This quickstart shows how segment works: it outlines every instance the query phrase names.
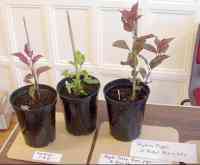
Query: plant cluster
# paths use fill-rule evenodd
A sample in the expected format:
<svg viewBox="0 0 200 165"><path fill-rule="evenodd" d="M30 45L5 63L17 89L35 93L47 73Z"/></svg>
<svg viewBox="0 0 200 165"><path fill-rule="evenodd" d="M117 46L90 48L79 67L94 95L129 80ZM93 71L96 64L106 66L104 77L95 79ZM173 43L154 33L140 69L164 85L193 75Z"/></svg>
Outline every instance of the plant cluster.
<svg viewBox="0 0 200 165"><path fill-rule="evenodd" d="M84 88L84 84L92 85L97 84L99 84L99 81L96 79L90 76L86 70L82 69L82 65L84 64L85 60L85 55L79 51L75 51L74 56L74 61L70 61L69 63L75 68L75 72L70 72L69 70L65 70L63 73L63 75L67 78L68 78L66 82L65 83L67 90L69 94L73 94L79 96L87 96L88 94L86 90Z"/></svg>
<svg viewBox="0 0 200 165"><path fill-rule="evenodd" d="M41 66L37 68L36 69L35 65L43 56L39 54L34 54L33 50L31 50L30 46L27 42L24 47L24 52L18 52L13 54L13 55L18 57L20 61L24 63L27 67L29 71L29 73L25 75L24 79L24 83L25 82L33 85L29 87L29 94L35 102L36 101L40 99L39 81L39 78L40 74L45 72L49 70L51 68L48 66Z"/></svg>
<svg viewBox="0 0 200 165"><path fill-rule="evenodd" d="M138 15L138 1L131 9L130 11L126 10L120 11L121 13L121 19L123 23L123 27L125 31L130 32L133 34L133 39L132 48L130 49L127 43L123 40L118 40L113 43L113 46L119 48L126 49L129 51L128 56L126 61L121 62L122 65L127 65L131 67L132 69L131 73L132 89L132 94L131 99L133 100L137 97L136 94L137 91L140 90L140 84L139 82L143 81L144 83L148 83L148 80L151 73L151 70L160 65L163 61L169 57L166 53L169 47L169 43L175 38L169 38L159 39L156 35L152 34L145 35L137 37L137 25L138 19L142 17L141 15ZM150 61L144 56L140 53L144 49L153 53L154 53L155 57ZM146 68L142 67L140 67L139 62L140 59L144 61ZM154 44L148 43L146 41L153 38Z"/></svg>

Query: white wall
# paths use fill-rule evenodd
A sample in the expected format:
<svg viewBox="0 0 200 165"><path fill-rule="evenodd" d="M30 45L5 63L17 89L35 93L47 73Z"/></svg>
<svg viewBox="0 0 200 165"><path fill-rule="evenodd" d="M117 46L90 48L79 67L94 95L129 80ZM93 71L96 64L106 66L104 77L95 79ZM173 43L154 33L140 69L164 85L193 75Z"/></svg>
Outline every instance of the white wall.
<svg viewBox="0 0 200 165"><path fill-rule="evenodd" d="M22 50L25 42L25 35L23 27L22 16L26 16L32 46L36 52L44 54L45 58L40 64L48 64L52 66L52 70L42 76L41 81L54 86L61 78L60 74L62 70L68 67L67 62L72 58L72 54L66 21L65 9L69 9L71 14L76 46L82 51L87 54L87 63L85 66L89 71L100 79L103 87L105 83L116 78L127 77L129 74L127 68L119 65L119 62L126 57L127 52L116 48L112 47L112 41L119 39L124 39L131 42L131 36L127 33L123 31L120 16L119 9L128 8L132 5L133 0L37 0L0 0L0 72L1 76L0 85L0 89L14 89L19 86L23 85L23 75L26 71L23 66L16 58L11 56L11 53ZM176 37L169 51L170 58L152 73L153 82L151 85L151 94L149 102L163 104L178 104L182 99L187 97L187 92L190 69L197 25L197 21L199 17L198 9L200 5L198 0L140 0L140 11L143 16L139 24L139 34L152 33L157 33L161 38L168 37ZM100 97L103 98L101 93Z"/></svg>

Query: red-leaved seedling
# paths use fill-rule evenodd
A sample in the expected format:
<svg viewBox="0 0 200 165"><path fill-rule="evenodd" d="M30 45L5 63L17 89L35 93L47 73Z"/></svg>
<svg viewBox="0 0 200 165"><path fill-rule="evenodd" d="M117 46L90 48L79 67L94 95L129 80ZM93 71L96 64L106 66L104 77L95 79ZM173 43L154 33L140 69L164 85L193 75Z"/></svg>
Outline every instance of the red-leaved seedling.
<svg viewBox="0 0 200 165"><path fill-rule="evenodd" d="M30 47L28 43L24 45L24 52L18 52L13 54L13 55L18 57L20 61L24 63L27 67L29 69L29 73L24 77L24 82L31 84L33 84L29 89L29 94L33 99L34 100L39 100L40 98L39 82L39 78L40 74L45 72L49 70L51 68L48 66L43 66L36 68L35 65L43 56L39 54L34 54L32 50L31 51Z"/></svg>
<svg viewBox="0 0 200 165"><path fill-rule="evenodd" d="M160 64L166 59L169 57L166 53L169 47L169 43L175 38L168 38L160 40L154 34L150 34L137 37L137 22L140 17L141 19L141 15L138 15L138 1L131 9L130 11L126 10L120 11L121 13L121 19L123 23L123 27L125 31L130 32L133 34L133 39L132 48L130 49L127 43L123 40L118 40L113 43L113 46L116 47L128 50L129 52L126 61L122 61L121 64L124 65L128 65L132 68L131 72L131 76L130 80L132 81L132 94L131 98L133 101L136 97L136 91L140 90L140 85L139 85L141 81L144 81L144 83L148 83L151 72L151 70L158 66ZM155 54L155 57L150 61L144 56L140 53L144 49ZM139 66L139 59L143 60L147 68ZM150 39L154 39L154 45L146 42Z"/></svg>

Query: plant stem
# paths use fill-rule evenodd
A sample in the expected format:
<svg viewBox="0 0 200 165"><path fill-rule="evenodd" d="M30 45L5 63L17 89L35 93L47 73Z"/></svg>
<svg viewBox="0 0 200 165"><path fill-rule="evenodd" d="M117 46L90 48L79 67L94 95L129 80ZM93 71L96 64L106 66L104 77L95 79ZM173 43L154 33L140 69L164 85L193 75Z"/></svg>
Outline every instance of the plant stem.
<svg viewBox="0 0 200 165"><path fill-rule="evenodd" d="M31 64L31 72L33 76L34 80L34 84L35 90L36 99L40 99L40 95L38 82L36 74L32 63ZM23 20L25 32L27 41L27 46L29 50L28 49L28 54L30 58L32 58L32 54L30 54L31 52L30 40L29 37L28 30L25 17L23 17Z"/></svg>
<svg viewBox="0 0 200 165"><path fill-rule="evenodd" d="M136 76L135 69L137 68L133 68L132 73L132 93L131 100L134 100L136 96Z"/></svg>

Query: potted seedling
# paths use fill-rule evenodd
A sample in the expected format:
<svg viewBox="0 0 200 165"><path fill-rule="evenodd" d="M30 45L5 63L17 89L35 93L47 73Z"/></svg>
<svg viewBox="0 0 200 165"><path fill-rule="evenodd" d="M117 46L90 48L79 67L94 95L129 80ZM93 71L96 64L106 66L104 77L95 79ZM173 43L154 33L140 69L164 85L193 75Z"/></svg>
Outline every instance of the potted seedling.
<svg viewBox="0 0 200 165"><path fill-rule="evenodd" d="M49 143L54 141L55 137L55 106L57 99L57 95L56 90L49 86L43 84L39 84L39 76L51 68L47 66L41 66L36 68L36 64L43 55L38 55L33 52L30 46L30 44L25 18L23 18L27 41L24 48L24 52L20 52L14 53L14 56L18 57L21 62L25 64L28 71L28 74L24 78L24 82L31 84L18 89L13 92L10 98L10 101L17 115L17 117L23 136L25 140L26 144L32 147L43 147L48 145Z"/></svg>
<svg viewBox="0 0 200 165"><path fill-rule="evenodd" d="M121 11L122 16L121 17L123 24L124 30L133 34L133 40L131 49L124 40L119 40L114 42L112 46L124 49L128 51L128 55L126 61L121 62L122 65L127 65L131 68L130 79L118 79L108 83L104 88L104 94L106 99L109 117L110 129L112 136L119 140L124 141L130 141L138 137L141 131L141 127L144 115L145 107L150 91L148 85L151 71L169 57L166 52L169 47L169 43L174 39L172 38L160 39L156 36L152 34L137 37L137 20L142 16L138 14L138 3L136 3L130 11L125 10ZM144 49L154 54L154 56L150 61L143 55L141 53ZM152 40L155 43L153 44L146 41Z"/></svg>
<svg viewBox="0 0 200 165"><path fill-rule="evenodd" d="M97 97L100 85L100 83L98 79L88 74L87 70L81 69L85 61L85 55L79 51L76 51L75 48L72 30L69 14L67 10L67 16L69 32L72 45L73 55L73 61L68 62L74 67L74 72L70 72L69 70L64 71L63 74L66 77L60 81L57 86L57 90L61 99L62 99L64 106L64 111L66 127L69 133L79 136L80 135L85 135L89 134L94 131L96 127L97 103Z"/></svg>

